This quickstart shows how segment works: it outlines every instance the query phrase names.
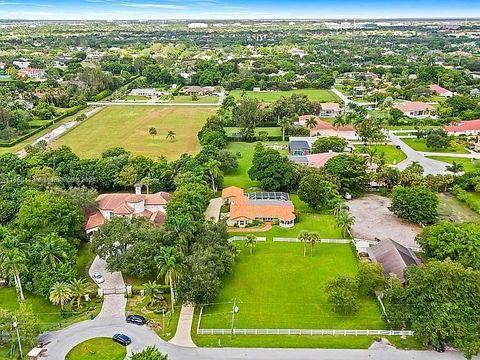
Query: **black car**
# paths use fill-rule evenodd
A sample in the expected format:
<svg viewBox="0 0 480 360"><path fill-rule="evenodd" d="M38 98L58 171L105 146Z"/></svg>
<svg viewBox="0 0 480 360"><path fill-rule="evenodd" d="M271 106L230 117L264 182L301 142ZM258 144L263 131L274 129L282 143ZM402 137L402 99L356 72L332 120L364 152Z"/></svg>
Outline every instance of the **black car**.
<svg viewBox="0 0 480 360"><path fill-rule="evenodd" d="M112 338L113 341L118 343L124 346L131 344L131 340L127 335L123 334L117 333Z"/></svg>
<svg viewBox="0 0 480 360"><path fill-rule="evenodd" d="M440 342L439 345L434 345L432 344L433 349L438 352L441 353L445 352L446 348L446 343L442 342Z"/></svg>
<svg viewBox="0 0 480 360"><path fill-rule="evenodd" d="M126 318L126 322L129 323L140 325L142 325L146 324L146 318L140 315L128 315Z"/></svg>

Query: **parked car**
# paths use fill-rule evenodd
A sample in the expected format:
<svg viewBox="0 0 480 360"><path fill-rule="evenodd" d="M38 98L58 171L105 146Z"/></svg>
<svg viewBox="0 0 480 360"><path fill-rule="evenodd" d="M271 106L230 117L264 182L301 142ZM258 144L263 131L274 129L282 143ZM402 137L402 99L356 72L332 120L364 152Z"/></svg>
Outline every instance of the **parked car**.
<svg viewBox="0 0 480 360"><path fill-rule="evenodd" d="M126 322L138 325L142 325L146 324L147 321L146 318L140 315L128 315L126 318Z"/></svg>
<svg viewBox="0 0 480 360"><path fill-rule="evenodd" d="M131 344L131 338L124 334L116 333L112 338L113 341L118 343L124 346L129 346L127 345Z"/></svg>
<svg viewBox="0 0 480 360"><path fill-rule="evenodd" d="M105 280L103 276L99 273L98 272L94 272L92 275L92 279L98 284L100 284L104 282L105 282Z"/></svg>
<svg viewBox="0 0 480 360"><path fill-rule="evenodd" d="M433 349L437 352L442 353L446 351L446 343L442 342L440 342L438 346L432 344Z"/></svg>

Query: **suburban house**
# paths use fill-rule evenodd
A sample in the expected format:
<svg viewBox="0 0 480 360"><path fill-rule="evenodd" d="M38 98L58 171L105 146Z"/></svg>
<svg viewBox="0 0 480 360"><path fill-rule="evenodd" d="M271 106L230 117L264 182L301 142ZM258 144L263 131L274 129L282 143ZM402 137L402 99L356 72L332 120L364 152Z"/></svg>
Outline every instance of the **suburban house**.
<svg viewBox="0 0 480 360"><path fill-rule="evenodd" d="M403 283L404 279L404 271L407 266L414 265L420 265L421 261L416 256L412 250L391 239L386 239L371 247L367 251L370 259L373 262L381 263L384 269L384 273L388 276L395 274Z"/></svg>
<svg viewBox="0 0 480 360"><path fill-rule="evenodd" d="M407 101L399 103L393 105L393 107L401 111L405 116L415 118L420 118L429 116L433 108L432 106L426 103L420 102L415 102Z"/></svg>
<svg viewBox="0 0 480 360"><path fill-rule="evenodd" d="M30 64L31 64L30 61L24 59L21 59L13 61L13 65L20 69L24 69L29 68Z"/></svg>
<svg viewBox="0 0 480 360"><path fill-rule="evenodd" d="M454 94L453 92L446 89L438 85L434 84L430 85L429 84L429 89L433 92L440 96L448 98L448 97L452 97Z"/></svg>
<svg viewBox="0 0 480 360"><path fill-rule="evenodd" d="M89 215L84 227L88 236L97 230L100 225L115 216L129 217L140 216L148 219L155 224L162 225L166 218L166 206L172 196L166 192L159 192L152 194L142 194L141 190L142 184L135 184L135 194L125 193L120 193L102 194L97 197L96 201L97 209Z"/></svg>
<svg viewBox="0 0 480 360"><path fill-rule="evenodd" d="M354 128L349 125L336 127L329 123L320 119L319 117L311 115L304 115L299 117L298 123L302 126L307 127L310 131L310 136L337 136L349 140L357 140L358 137ZM316 125L310 128L307 124L307 120L312 118L316 121Z"/></svg>
<svg viewBox="0 0 480 360"><path fill-rule="evenodd" d="M298 164L303 165L309 166L315 168L320 168L324 166L328 160L340 154L339 153L330 151L331 152L304 155L290 156L288 159Z"/></svg>
<svg viewBox="0 0 480 360"><path fill-rule="evenodd" d="M480 132L480 119L475 119L477 120L462 121L445 126L444 125L444 129L448 134L449 135L478 135Z"/></svg>
<svg viewBox="0 0 480 360"><path fill-rule="evenodd" d="M214 87L212 86L207 86L203 87L199 86L186 86L181 89L182 94L195 95L193 94L200 95L208 95L213 93L214 91Z"/></svg>
<svg viewBox="0 0 480 360"><path fill-rule="evenodd" d="M320 103L321 107L320 114L318 114L322 117L336 117L340 112L340 105L337 103Z"/></svg>
<svg viewBox="0 0 480 360"><path fill-rule="evenodd" d="M234 186L223 189L222 194L222 199L225 204L230 204L230 210L228 214L227 225L232 226L244 227L256 220L260 220L266 222L278 223L282 227L292 227L296 217L294 211L294 206L287 193L279 192L255 192L245 194L243 189Z"/></svg>
<svg viewBox="0 0 480 360"><path fill-rule="evenodd" d="M311 154L311 150L313 145L318 139L318 137L290 137L288 147L290 155L295 156L303 156ZM349 142L348 141L345 151L350 152L354 149L354 145Z"/></svg>
<svg viewBox="0 0 480 360"><path fill-rule="evenodd" d="M159 97L163 95L163 93L153 88L135 88L137 89L132 89L130 93L130 96L138 96L151 97L149 98L155 97Z"/></svg>
<svg viewBox="0 0 480 360"><path fill-rule="evenodd" d="M43 69L30 68L26 68L24 69L20 69L18 72L18 76L21 77L28 77L36 80L40 80L45 79L46 73L47 72Z"/></svg>

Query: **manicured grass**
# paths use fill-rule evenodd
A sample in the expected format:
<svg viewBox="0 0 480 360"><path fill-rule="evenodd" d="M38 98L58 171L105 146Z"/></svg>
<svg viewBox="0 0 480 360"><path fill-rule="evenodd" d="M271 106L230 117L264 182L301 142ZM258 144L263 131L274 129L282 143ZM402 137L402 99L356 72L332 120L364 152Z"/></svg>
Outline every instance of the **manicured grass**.
<svg viewBox="0 0 480 360"><path fill-rule="evenodd" d="M461 201L466 203L468 207L474 211L475 212L480 214L480 193L474 192L465 192L463 196L464 196L464 200L463 198L459 198Z"/></svg>
<svg viewBox="0 0 480 360"><path fill-rule="evenodd" d="M102 360L123 360L126 355L126 347L123 346L114 342L113 342L111 338L96 338L84 342L78 345L71 350L67 355L66 360L85 360L89 359Z"/></svg>
<svg viewBox="0 0 480 360"><path fill-rule="evenodd" d="M250 91L246 91L247 96L256 98L260 101L267 102L274 102L283 96L285 97L289 97L293 94L297 93L301 93L307 95L309 99L313 101L326 102L340 102L340 100L334 93L329 90L323 89L297 89L299 90L278 91L258 92ZM243 90L233 90L228 93L236 98L236 99L240 99L243 93Z"/></svg>
<svg viewBox="0 0 480 360"><path fill-rule="evenodd" d="M216 96L199 96L197 100L193 101L191 96L185 95L177 95L179 96L174 96L170 101L170 102L175 103L200 103L204 104L206 103L210 104L214 104L218 103L220 97Z"/></svg>
<svg viewBox="0 0 480 360"><path fill-rule="evenodd" d="M88 272L89 268L95 257L95 254L91 250L91 243L82 242L79 246L77 257L76 266L77 278L84 278L90 280Z"/></svg>
<svg viewBox="0 0 480 360"><path fill-rule="evenodd" d="M377 150L377 154L379 155L382 153L386 154L385 155L385 159L388 164L397 164L406 159L406 156L401 149L397 149L394 145L373 145L371 146ZM359 150L360 152L362 148L360 145Z"/></svg>
<svg viewBox="0 0 480 360"><path fill-rule="evenodd" d="M241 155L238 159L239 168L235 174L226 174L224 178L224 187L233 186L243 187L244 189L259 188L259 183L250 179L248 175L248 171L252 165L254 150L256 143L234 142L230 142L227 147L228 150L235 154L239 153ZM283 146L286 148L279 151L284 155L288 155L288 150L286 150L287 143L279 141L280 142L264 142L265 145L278 145Z"/></svg>
<svg viewBox="0 0 480 360"><path fill-rule="evenodd" d="M201 328L230 328L232 299L237 299L239 310L235 317L235 327L240 328L348 329L379 329L385 327L378 306L373 298L359 297L359 311L352 315L341 315L334 313L325 293L325 283L339 274L355 276L358 266L354 251L349 244L316 244L312 255L303 256L303 243L274 243L269 241L264 243L257 243L252 255L243 247L231 274L224 279L224 286L214 305L205 308L201 323Z"/></svg>
<svg viewBox="0 0 480 360"><path fill-rule="evenodd" d="M443 156L429 156L428 158L441 161L447 163L451 165L454 162L463 164L464 170L465 171L470 171L475 169L478 168L477 164L479 164L478 160L474 162L472 162L472 160L468 158L453 157Z"/></svg>
<svg viewBox="0 0 480 360"><path fill-rule="evenodd" d="M135 154L140 154L156 158L163 155L170 159L176 159L183 153L195 154L201 149L197 137L197 133L203 125L207 118L214 113L214 108L180 107L123 106L111 106L102 110L56 141L53 146L57 147L63 145L70 146L75 153L83 157L93 157L98 156L106 149L117 146L121 146ZM177 134L173 141L166 139L167 132L171 130ZM148 134L151 127L155 127L158 134L154 138Z"/></svg>
<svg viewBox="0 0 480 360"><path fill-rule="evenodd" d="M463 145L461 145L452 141L449 148L441 149L432 149L427 147L425 143L424 139L409 138L405 138L401 140L403 141L412 148L417 151L424 152L428 152L449 153L453 153L468 154L468 152Z"/></svg>
<svg viewBox="0 0 480 360"><path fill-rule="evenodd" d="M136 96L128 95L124 97L124 100L133 101L148 101L150 98L146 96Z"/></svg>
<svg viewBox="0 0 480 360"><path fill-rule="evenodd" d="M257 135L261 132L267 132L269 136L282 136L282 128L280 127L257 127L255 130L255 134ZM225 128L227 135L231 135L234 133L240 133L241 128L237 127L229 127Z"/></svg>
<svg viewBox="0 0 480 360"><path fill-rule="evenodd" d="M29 126L33 128L38 127L40 127L46 125L51 124L51 121L49 120L45 120L35 119L37 120L32 120L28 122Z"/></svg>

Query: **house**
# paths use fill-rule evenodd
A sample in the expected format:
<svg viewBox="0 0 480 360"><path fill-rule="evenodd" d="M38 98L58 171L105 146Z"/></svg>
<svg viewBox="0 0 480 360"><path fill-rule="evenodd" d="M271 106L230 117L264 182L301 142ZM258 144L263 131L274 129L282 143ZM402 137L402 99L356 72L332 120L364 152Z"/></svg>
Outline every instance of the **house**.
<svg viewBox="0 0 480 360"><path fill-rule="evenodd" d="M311 115L304 115L299 117L298 123L302 126L307 127L310 131L310 136L337 136L349 140L354 140L358 139L358 137L355 130L352 126L348 125L338 127L334 126L328 122L321 120L319 117ZM316 121L316 125L312 127L307 126L307 120L312 118Z"/></svg>
<svg viewBox="0 0 480 360"><path fill-rule="evenodd" d="M340 112L340 105L337 103L322 103L320 104L321 108L319 116L323 117L336 117Z"/></svg>
<svg viewBox="0 0 480 360"><path fill-rule="evenodd" d="M448 98L448 97L452 97L454 94L453 92L446 89L440 86L435 84L431 84L430 86L429 84L429 89L433 92L440 96Z"/></svg>
<svg viewBox="0 0 480 360"><path fill-rule="evenodd" d="M47 72L43 69L30 68L26 68L18 71L18 76L21 77L26 77L31 78L37 80L41 80L45 79L46 73Z"/></svg>
<svg viewBox="0 0 480 360"><path fill-rule="evenodd" d="M480 132L480 119L475 119L477 120L462 121L445 126L444 125L444 130L450 135L478 135Z"/></svg>
<svg viewBox="0 0 480 360"><path fill-rule="evenodd" d="M30 64L30 61L24 59L20 59L18 60L14 60L12 64L18 68L20 69L24 69L29 68Z"/></svg>
<svg viewBox="0 0 480 360"><path fill-rule="evenodd" d="M214 87L210 86L203 87L197 86L186 86L181 89L182 93L190 95L196 94L197 95L208 95L213 93L214 91Z"/></svg>
<svg viewBox="0 0 480 360"><path fill-rule="evenodd" d="M295 138L291 137L289 140L288 149L289 147L289 153L293 156L302 156L307 155L311 153L311 148L312 142L306 139L302 138Z"/></svg>
<svg viewBox="0 0 480 360"><path fill-rule="evenodd" d="M420 102L415 102L407 101L400 103L394 104L393 107L401 111L405 116L415 118L420 118L429 116L433 108L432 106L426 103Z"/></svg>
<svg viewBox="0 0 480 360"><path fill-rule="evenodd" d="M243 189L234 186L223 189L222 194L222 199L225 204L230 204L230 209L227 221L227 225L232 226L244 227L256 220L278 223L282 227L292 227L296 217L294 213L294 206L287 193L279 192L255 192L245 194Z"/></svg>
<svg viewBox="0 0 480 360"><path fill-rule="evenodd" d="M373 262L381 263L384 269L384 273L388 276L392 274L396 275L401 281L404 281L404 271L407 266L414 265L420 265L421 261L416 256L412 250L391 239L386 239L371 247L367 251L370 259Z"/></svg>
<svg viewBox="0 0 480 360"><path fill-rule="evenodd" d="M136 89L132 89L130 93L130 96L142 96L151 98L154 97L159 97L163 95L163 93L153 88L134 88Z"/></svg>
<svg viewBox="0 0 480 360"><path fill-rule="evenodd" d="M190 29L195 29L208 28L208 23L190 23L186 26Z"/></svg>
<svg viewBox="0 0 480 360"><path fill-rule="evenodd" d="M97 209L89 215L84 226L85 231L89 235L98 230L98 228L108 220L115 216L130 217L138 216L143 217L158 225L162 225L166 218L166 206L172 196L168 193L164 192L159 192L152 194L142 194L141 190L142 184L135 184L135 194L125 193L120 193L102 194L97 197L96 201Z"/></svg>
<svg viewBox="0 0 480 360"><path fill-rule="evenodd" d="M302 155L290 156L289 159L297 164L304 165L315 168L321 168L325 165L327 161L336 156L340 154L336 152L330 151L329 152L323 153L312 154Z"/></svg>

